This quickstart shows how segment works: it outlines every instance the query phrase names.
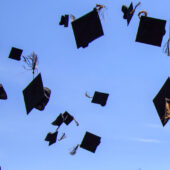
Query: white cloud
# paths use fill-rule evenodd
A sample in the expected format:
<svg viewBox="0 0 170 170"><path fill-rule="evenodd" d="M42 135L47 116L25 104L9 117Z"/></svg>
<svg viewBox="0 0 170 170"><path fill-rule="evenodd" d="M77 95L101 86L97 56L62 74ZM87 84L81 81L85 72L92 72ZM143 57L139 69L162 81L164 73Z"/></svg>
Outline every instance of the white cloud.
<svg viewBox="0 0 170 170"><path fill-rule="evenodd" d="M152 139L140 138L133 138L132 140L134 141L148 143L161 143L161 141L156 139Z"/></svg>

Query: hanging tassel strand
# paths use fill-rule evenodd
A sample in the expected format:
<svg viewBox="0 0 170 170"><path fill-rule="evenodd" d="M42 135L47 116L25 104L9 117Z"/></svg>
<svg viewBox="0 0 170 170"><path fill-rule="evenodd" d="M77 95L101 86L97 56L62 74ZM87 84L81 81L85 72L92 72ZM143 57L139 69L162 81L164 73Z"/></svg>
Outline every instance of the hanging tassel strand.
<svg viewBox="0 0 170 170"><path fill-rule="evenodd" d="M60 141L66 138L66 134L64 133L63 132L62 136L57 140Z"/></svg>
<svg viewBox="0 0 170 170"><path fill-rule="evenodd" d="M73 149L70 153L70 155L75 155L77 150L79 146L79 143L77 146L73 148Z"/></svg>
<svg viewBox="0 0 170 170"><path fill-rule="evenodd" d="M138 6L142 3L140 2L138 2L135 7L130 13L131 14L133 14Z"/></svg>

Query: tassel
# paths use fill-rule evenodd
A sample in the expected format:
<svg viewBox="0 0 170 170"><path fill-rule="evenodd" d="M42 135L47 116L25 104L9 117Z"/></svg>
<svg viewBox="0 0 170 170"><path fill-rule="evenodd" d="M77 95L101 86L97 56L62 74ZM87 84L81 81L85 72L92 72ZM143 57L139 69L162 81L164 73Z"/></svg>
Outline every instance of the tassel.
<svg viewBox="0 0 170 170"><path fill-rule="evenodd" d="M138 2L135 7L130 13L131 14L133 14L138 6L142 3L140 2Z"/></svg>
<svg viewBox="0 0 170 170"><path fill-rule="evenodd" d="M165 54L166 52L167 56L170 56L169 46L170 42L170 22L169 25L169 38L165 45L164 46L163 50Z"/></svg>
<svg viewBox="0 0 170 170"><path fill-rule="evenodd" d="M75 16L71 14L70 13L70 17L73 23L74 20L76 20Z"/></svg>
<svg viewBox="0 0 170 170"><path fill-rule="evenodd" d="M62 136L57 140L60 141L66 138L66 134L64 133L63 132Z"/></svg>
<svg viewBox="0 0 170 170"><path fill-rule="evenodd" d="M75 155L77 150L79 146L79 143L77 146L73 148L73 149L70 153L70 155Z"/></svg>
<svg viewBox="0 0 170 170"><path fill-rule="evenodd" d="M102 18L104 20L105 19L104 14L104 9L106 9L106 7L104 5L96 4L96 7L93 9L96 9L98 13Z"/></svg>
<svg viewBox="0 0 170 170"><path fill-rule="evenodd" d="M170 40L169 38L165 45L163 49L164 53L168 54L166 55L169 56L170 56L169 46Z"/></svg>
<svg viewBox="0 0 170 170"><path fill-rule="evenodd" d="M77 122L74 118L73 120L75 121L77 127L78 126L79 126L78 120Z"/></svg>
<svg viewBox="0 0 170 170"><path fill-rule="evenodd" d="M38 66L37 68L38 62L38 57L34 52L29 56L22 56L24 62L27 66L28 67L27 69L24 65L24 69L28 70L32 70L33 78L34 80L34 75L36 70L38 73Z"/></svg>
<svg viewBox="0 0 170 170"><path fill-rule="evenodd" d="M86 97L91 98L93 97L90 97L87 93L86 91L85 95Z"/></svg>

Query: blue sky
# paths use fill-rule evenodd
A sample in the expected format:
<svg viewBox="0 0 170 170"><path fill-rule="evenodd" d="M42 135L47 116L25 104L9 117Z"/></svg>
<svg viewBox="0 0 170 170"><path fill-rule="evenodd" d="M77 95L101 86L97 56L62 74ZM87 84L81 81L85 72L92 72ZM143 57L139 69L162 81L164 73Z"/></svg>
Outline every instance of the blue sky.
<svg viewBox="0 0 170 170"><path fill-rule="evenodd" d="M169 57L164 54L162 49L168 38L169 17L170 15L169 8L170 2L167 0L162 1L146 0L141 1L141 5L137 10L129 26L122 17L121 6L124 4L128 6L132 1L110 1L106 0L96 1L85 0L57 1L52 0L46 1L34 0L24 1L19 0L11 1L7 0L0 2L0 19L1 23L0 32L1 41L0 42L0 81L7 92L8 100L0 102L0 164L3 170L54 170L58 169L63 170L69 169L78 170L94 169L103 170L137 170L141 167L141 170L169 170L170 146L170 125L169 123L163 128L155 108L152 101L170 74L169 63L170 65ZM33 51L39 56L39 63L38 68L42 75L43 84L52 90L50 101L43 112L37 111L35 108L27 117L23 98L22 91L32 80L32 73L23 69L23 63L7 59L12 46L23 49L23 55L30 55ZM103 36L89 44L88 48L84 48L77 49L71 25L67 28L58 25L61 15L66 14L72 14L78 18L91 11L97 3L104 4L107 8L105 11L105 18L101 20L104 32ZM135 42L139 21L137 14L140 10L146 10L150 17L167 20L166 28L167 32L163 39L162 47L158 47ZM47 142L43 141L48 132L54 132L56 128L50 124L61 113L67 111L74 116L81 126L77 127L72 123L68 126L61 126L59 133L66 132L68 138L49 147ZM95 154L80 148L75 156L71 156L69 152L76 144L80 143L86 131L88 131L101 137L101 142L97 149ZM86 91L93 97L94 91L110 93L106 107L94 104L84 95ZM135 5L139 1L133 1Z"/></svg>

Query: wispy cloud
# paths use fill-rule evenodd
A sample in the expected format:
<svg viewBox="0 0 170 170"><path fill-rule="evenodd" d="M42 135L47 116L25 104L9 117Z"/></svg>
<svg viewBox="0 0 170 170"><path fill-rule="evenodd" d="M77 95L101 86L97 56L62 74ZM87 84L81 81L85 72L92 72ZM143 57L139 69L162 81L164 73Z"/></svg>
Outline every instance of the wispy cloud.
<svg viewBox="0 0 170 170"><path fill-rule="evenodd" d="M152 139L140 138L133 138L132 140L134 141L148 143L161 143L161 141L156 139Z"/></svg>

